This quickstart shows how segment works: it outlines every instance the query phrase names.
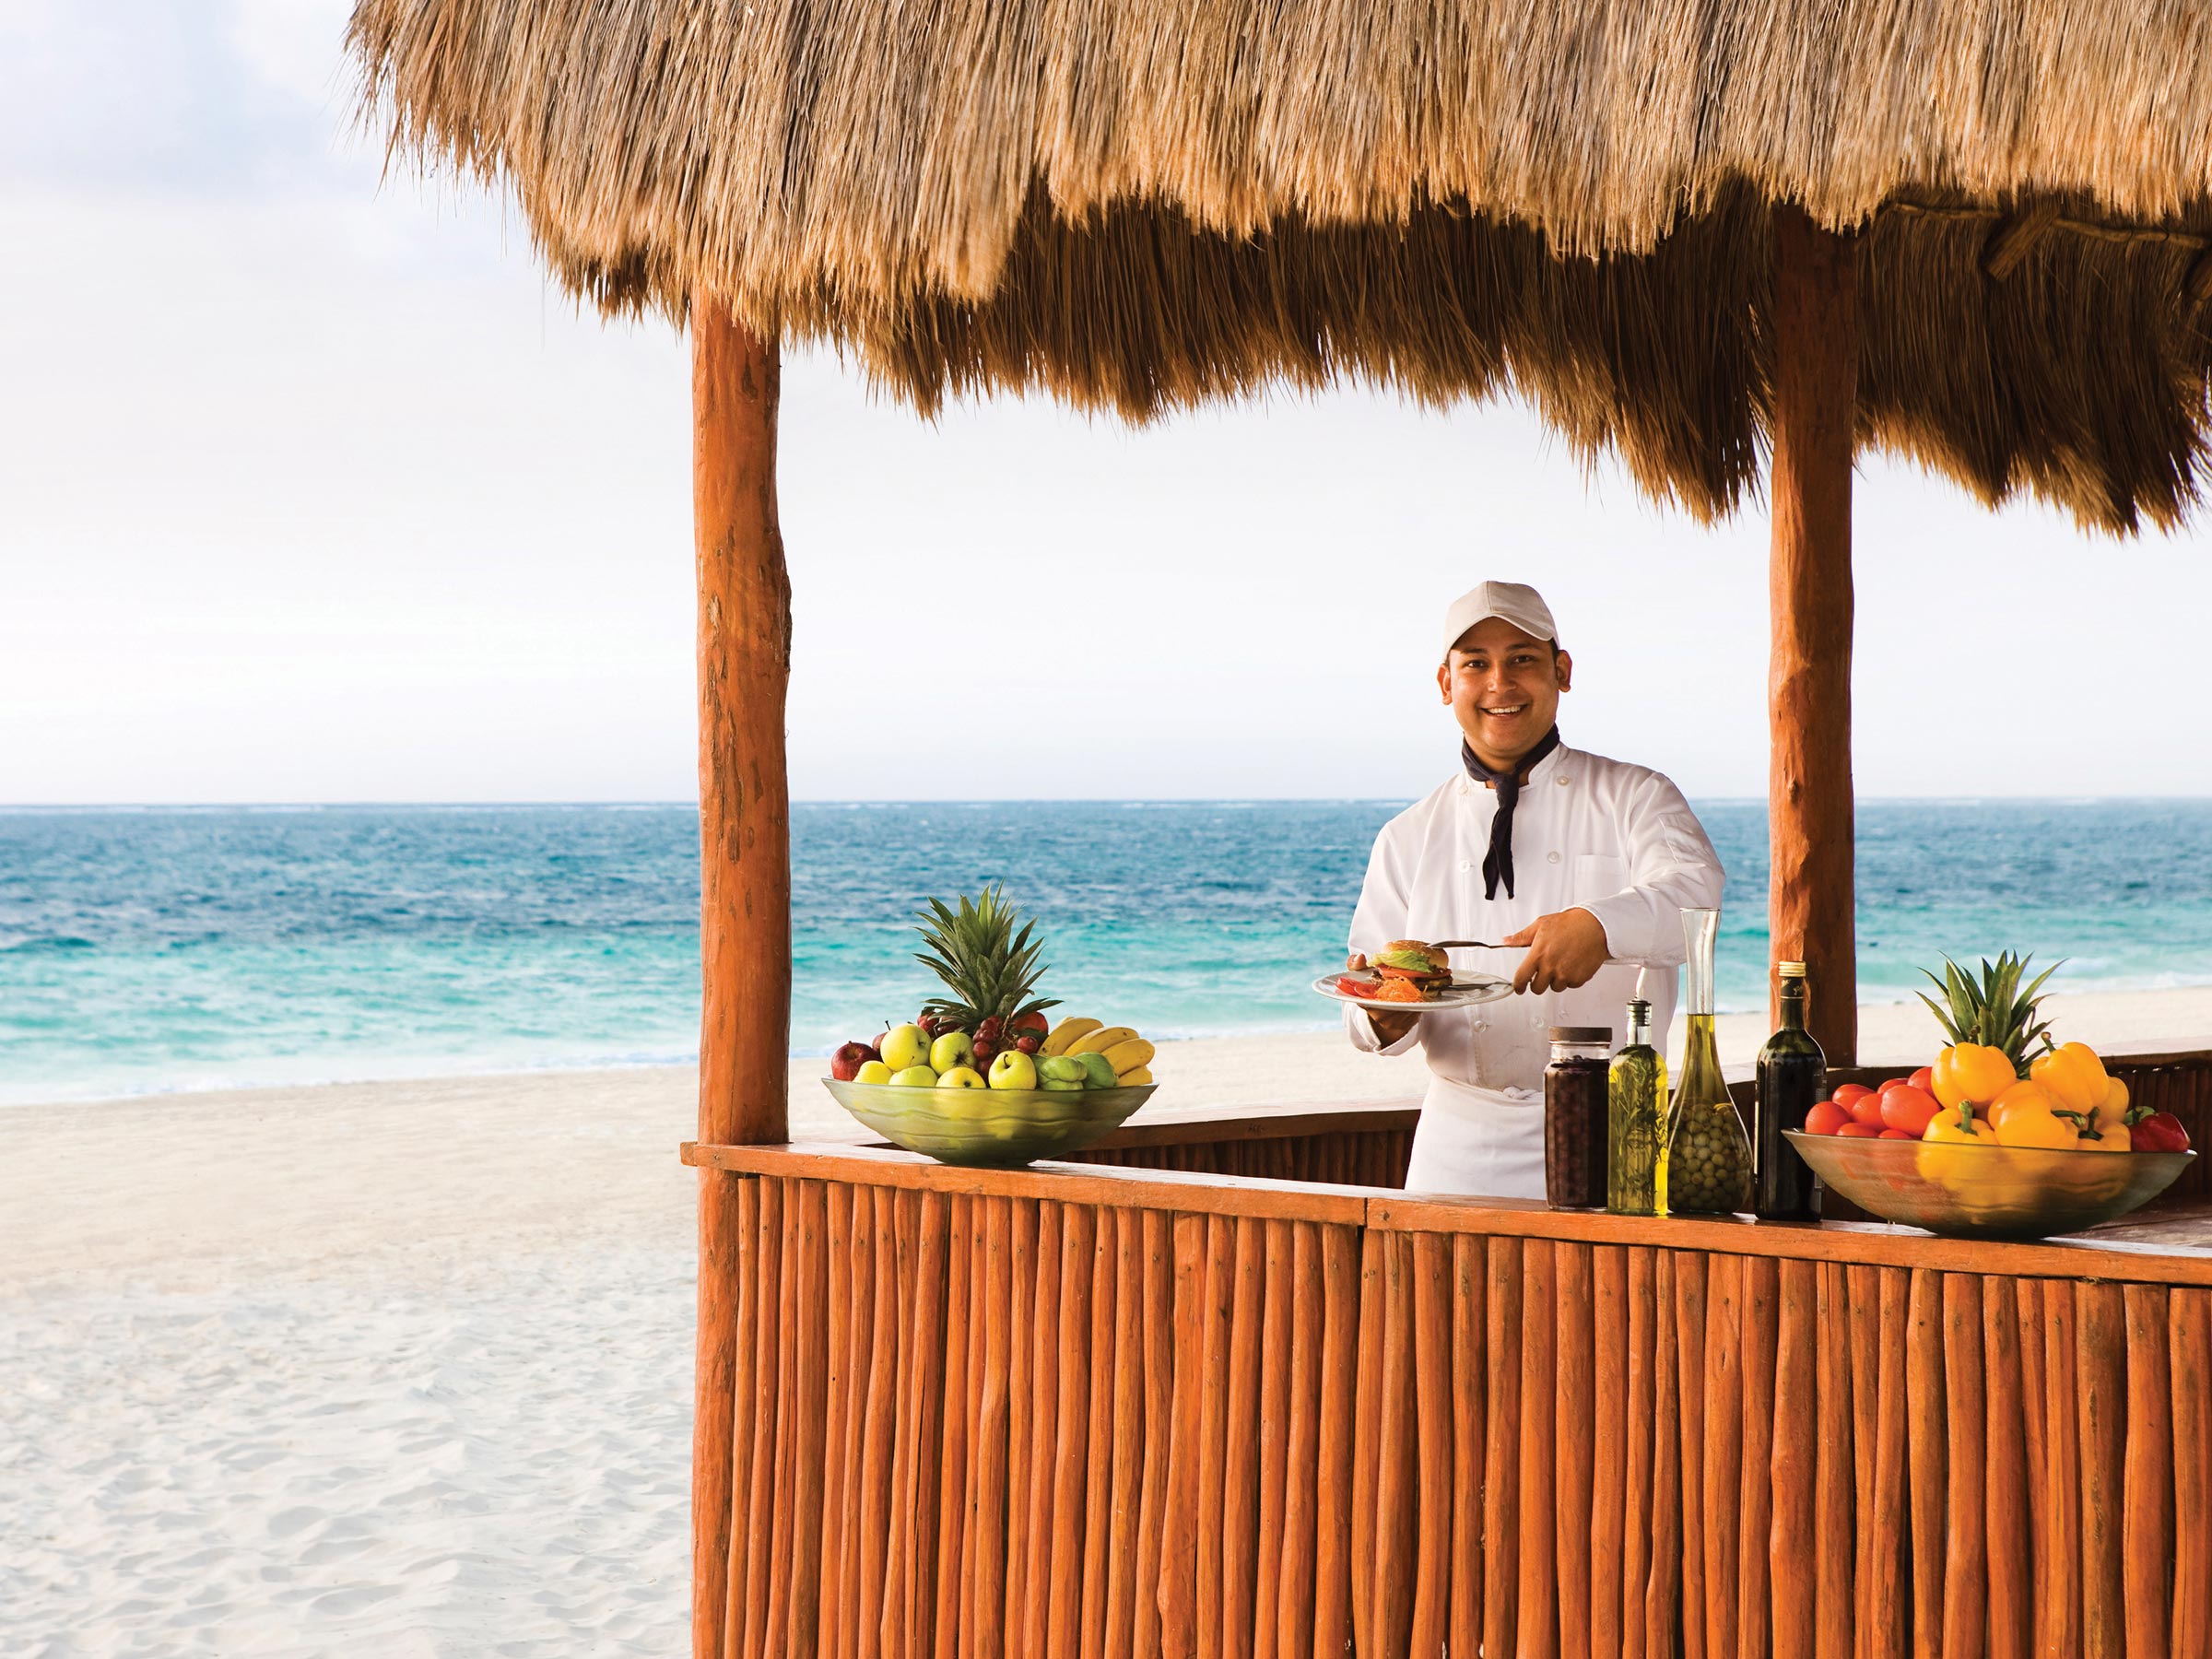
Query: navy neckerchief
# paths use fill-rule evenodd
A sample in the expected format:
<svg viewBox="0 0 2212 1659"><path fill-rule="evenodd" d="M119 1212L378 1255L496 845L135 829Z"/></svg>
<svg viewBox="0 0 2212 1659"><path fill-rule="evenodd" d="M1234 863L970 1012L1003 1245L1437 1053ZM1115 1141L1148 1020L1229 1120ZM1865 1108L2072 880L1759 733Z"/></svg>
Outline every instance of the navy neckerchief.
<svg viewBox="0 0 2212 1659"><path fill-rule="evenodd" d="M1462 759L1466 771L1475 781L1493 786L1498 797L1488 847L1482 864L1487 900L1495 899L1501 881L1509 900L1514 896L1514 874L1512 846L1512 819L1524 776L1561 745L1557 724L1529 751L1504 771L1492 771L1463 738Z"/></svg>

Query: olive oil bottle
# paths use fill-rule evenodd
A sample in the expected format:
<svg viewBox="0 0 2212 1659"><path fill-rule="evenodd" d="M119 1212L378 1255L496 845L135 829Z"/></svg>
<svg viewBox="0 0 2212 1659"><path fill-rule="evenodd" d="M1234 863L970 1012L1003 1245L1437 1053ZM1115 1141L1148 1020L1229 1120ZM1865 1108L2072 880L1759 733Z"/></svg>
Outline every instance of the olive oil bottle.
<svg viewBox="0 0 2212 1659"><path fill-rule="evenodd" d="M1797 1220L1816 1219L1815 1182L1810 1169L1783 1137L1783 1131L1803 1131L1809 1108L1826 1095L1826 1069L1824 1053L1806 1027L1808 993L1806 965L1796 960L1779 963L1781 1025L1759 1052L1757 1063L1757 1107L1753 1210L1760 1218Z"/></svg>
<svg viewBox="0 0 2212 1659"><path fill-rule="evenodd" d="M1696 908L1682 912L1687 947L1687 1035L1684 1059L1671 1106L1658 1189L1661 1206L1665 1214L1730 1214L1746 1208L1752 1194L1750 1147L1722 1076L1714 1018L1714 954L1720 912L1716 909Z"/></svg>

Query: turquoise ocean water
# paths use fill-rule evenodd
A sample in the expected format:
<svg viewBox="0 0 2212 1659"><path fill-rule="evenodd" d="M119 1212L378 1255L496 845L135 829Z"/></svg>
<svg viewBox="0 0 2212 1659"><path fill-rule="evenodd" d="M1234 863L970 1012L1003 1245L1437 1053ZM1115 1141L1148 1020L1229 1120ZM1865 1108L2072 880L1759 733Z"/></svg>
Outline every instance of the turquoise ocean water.
<svg viewBox="0 0 2212 1659"><path fill-rule="evenodd" d="M218 1086L681 1060L696 1047L696 814L687 806L378 807L0 810L0 1104ZM1337 958L1373 834L1398 802L799 806L794 811L794 1051L819 1051L912 1012L932 981L912 959L911 916L925 895L971 891L999 877L1049 935L1047 992L1164 1037L1323 1028L1334 1020L1306 985ZM2212 982L2212 801L1870 802L1858 821L1860 991L1866 1000L1903 1000L1924 963L2016 947L2066 962L2054 983L2072 990ZM1763 1006L1765 832L1760 803L1699 803L1729 871L1718 983L1723 1009Z"/></svg>

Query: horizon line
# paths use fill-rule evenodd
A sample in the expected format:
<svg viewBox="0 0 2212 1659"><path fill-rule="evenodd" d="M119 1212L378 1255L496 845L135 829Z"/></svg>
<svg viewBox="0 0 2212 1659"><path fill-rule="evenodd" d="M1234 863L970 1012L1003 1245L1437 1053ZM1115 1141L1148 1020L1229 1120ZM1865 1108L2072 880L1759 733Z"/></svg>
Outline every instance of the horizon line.
<svg viewBox="0 0 2212 1659"><path fill-rule="evenodd" d="M485 800L408 798L314 801L259 800L187 801L41 801L0 803L0 813L198 811L301 811L384 809L524 810L541 808L698 810L695 798L541 798ZM791 806L875 807L1031 806L1382 805L1419 799L1418 795L1384 794L1273 795L1236 794L1003 797L794 797ZM2065 803L2212 803L2212 794L2079 793L2017 794L1977 792L1858 795L1853 806L1882 804L1970 805L1988 801ZM1766 805L1763 794L1690 794L1687 798L1720 805Z"/></svg>

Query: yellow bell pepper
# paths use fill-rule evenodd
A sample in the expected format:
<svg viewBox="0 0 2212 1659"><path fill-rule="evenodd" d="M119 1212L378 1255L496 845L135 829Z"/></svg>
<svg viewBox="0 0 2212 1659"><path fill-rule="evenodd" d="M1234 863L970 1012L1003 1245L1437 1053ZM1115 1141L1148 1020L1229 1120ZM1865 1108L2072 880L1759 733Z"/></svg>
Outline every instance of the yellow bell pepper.
<svg viewBox="0 0 2212 1659"><path fill-rule="evenodd" d="M2077 1125L2062 1113L2064 1110L2040 1084L2030 1081L2017 1083L1991 1102L1989 1117L1999 1147L2075 1150L2079 1138Z"/></svg>
<svg viewBox="0 0 2212 1659"><path fill-rule="evenodd" d="M2006 1171L2006 1160L1994 1155L1998 1143L1989 1123L1963 1105L1938 1112L1924 1131L1914 1160L1921 1178L1951 1193L1973 1214L2009 1209L2033 1198L2034 1183Z"/></svg>
<svg viewBox="0 0 2212 1659"><path fill-rule="evenodd" d="M2098 1055L2084 1043L2072 1041L2036 1058L2030 1066L2030 1077L2057 1102L2062 1110L2087 1113L2101 1104L2111 1082Z"/></svg>
<svg viewBox="0 0 2212 1659"><path fill-rule="evenodd" d="M2105 1120L2100 1109L2090 1130L2081 1135L2076 1148L2084 1151L2131 1152L2131 1131L2124 1123Z"/></svg>
<svg viewBox="0 0 2212 1659"><path fill-rule="evenodd" d="M1939 1112L1930 1121L1923 1134L1923 1140L1929 1143L1987 1146L1995 1145L1994 1134L1986 1121L1976 1117L1967 1106L1962 1105Z"/></svg>
<svg viewBox="0 0 2212 1659"><path fill-rule="evenodd" d="M1943 1106L1953 1108L1968 1103L1984 1105L2018 1079L2014 1067L2002 1051L1994 1047L1960 1042L1943 1049L1932 1069L1933 1090Z"/></svg>
<svg viewBox="0 0 2212 1659"><path fill-rule="evenodd" d="M2124 1084L2112 1077L2103 1098L2099 1104L2084 1114L2078 1149L2111 1152L2132 1150L2132 1137L2127 1120L2127 1092Z"/></svg>

